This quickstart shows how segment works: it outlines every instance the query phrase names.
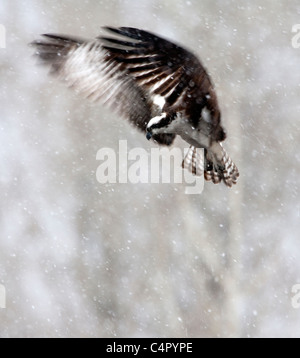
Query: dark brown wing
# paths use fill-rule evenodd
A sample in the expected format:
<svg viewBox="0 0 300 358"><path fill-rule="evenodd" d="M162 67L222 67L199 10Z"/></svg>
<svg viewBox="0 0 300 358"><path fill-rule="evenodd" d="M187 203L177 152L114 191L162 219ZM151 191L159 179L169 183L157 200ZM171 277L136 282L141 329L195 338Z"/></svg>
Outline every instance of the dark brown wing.
<svg viewBox="0 0 300 358"><path fill-rule="evenodd" d="M213 109L217 107L215 96L207 73L197 58L188 51L171 42L145 31L132 28L113 28L107 27L106 29L119 37L117 38L102 37L93 41L89 41L58 35L44 35L45 39L32 43L37 48L36 53L43 61L51 67L51 72L66 82L68 86L75 88L80 93L94 101L99 101L107 105L124 117L128 119L140 129L144 131L150 119L157 114L157 106L154 99L158 95L163 97L169 110L175 111L184 110L191 121L198 121L204 104ZM176 135L166 135L153 137L161 144L171 145ZM211 102L210 106L205 102Z"/></svg>
<svg viewBox="0 0 300 358"><path fill-rule="evenodd" d="M59 35L48 35L43 35L45 39L33 42L32 44L36 49L36 55L41 59L43 63L49 65L51 69L51 73L55 75L65 82L71 87L93 101L99 101L105 104L122 116L128 119L142 130L145 130L147 124L151 118L151 104L148 100L147 95L143 90L135 81L110 55L101 45L100 40L89 41L85 41Z"/></svg>
<svg viewBox="0 0 300 358"><path fill-rule="evenodd" d="M149 93L150 99L154 99L156 94L163 97L166 103L165 110L169 110L175 112L180 111L190 120L192 125L196 127L201 117L202 108L206 106L211 115L209 126L213 139L221 140L225 135L220 124L220 114L216 96L210 79L205 69L197 57L187 50L169 41L151 33L134 28L126 27L117 28L107 27L105 29L116 35L118 38L106 37L98 38L104 43L102 47L109 52L116 62L120 64L122 69L126 69L130 75L145 92Z"/></svg>
<svg viewBox="0 0 300 358"><path fill-rule="evenodd" d="M158 95L163 96L169 106L173 106L177 103L183 102L189 95L191 91L195 92L199 85L203 85L203 80L205 77L209 81L207 74L200 62L193 54L179 46L171 42L146 31L127 27L116 28L106 27L106 29L115 34L119 35L120 38L100 37L99 39L104 42L103 47L111 53L115 61L121 64L137 82L140 86L153 95Z"/></svg>

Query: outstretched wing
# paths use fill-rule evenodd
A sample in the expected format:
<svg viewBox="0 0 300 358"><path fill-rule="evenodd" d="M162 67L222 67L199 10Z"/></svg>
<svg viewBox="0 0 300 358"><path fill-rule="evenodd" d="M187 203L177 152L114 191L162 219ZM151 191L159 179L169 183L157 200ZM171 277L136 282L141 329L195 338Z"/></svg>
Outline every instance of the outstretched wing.
<svg viewBox="0 0 300 358"><path fill-rule="evenodd" d="M43 40L34 41L32 44L36 49L36 55L41 59L43 63L51 67L51 73L66 82L68 86L73 88L85 96L93 101L99 101L108 106L120 115L127 119L144 132L149 121L153 116L153 103L148 92L144 90L130 74L127 69L118 62L113 54L102 46L101 40L86 41L81 39L66 36L51 34L45 34ZM176 134L160 134L152 137L160 144L170 145L175 140Z"/></svg>
<svg viewBox="0 0 300 358"><path fill-rule="evenodd" d="M89 42L59 35L45 34L43 40L39 40L32 43L36 48L36 54L43 62L51 67L51 73L55 75L67 83L68 86L73 88L85 96L93 101L100 101L119 113L119 114L128 119L142 130L145 130L147 124L151 118L151 106L146 94L136 83L132 77L128 76L127 71L120 66L102 46L100 40L95 40Z"/></svg>
<svg viewBox="0 0 300 358"><path fill-rule="evenodd" d="M51 72L91 100L102 102L144 131L150 119L163 109L156 105L161 103L167 111L182 111L190 121L197 123L201 115L202 108L206 106L212 110L217 107L216 100L208 75L198 59L188 51L173 43L148 32L138 29L125 27L117 28L106 27L105 29L113 33L115 37L101 37L92 41L87 41L76 38L50 34L43 35L45 39L33 42L37 54L43 62L51 67ZM153 137L161 144L170 145L177 134L161 134ZM219 123L212 118L212 128L216 127ZM157 99L157 95L163 97L163 101Z"/></svg>
<svg viewBox="0 0 300 358"><path fill-rule="evenodd" d="M121 68L126 70L136 81L139 86L151 96L160 95L165 99L168 107L172 107L175 111L179 107L184 103L190 103L191 93L195 99L199 100L203 96L203 92L202 88L206 88L210 86L210 80L204 68L200 62L193 54L179 46L169 41L148 32L134 28L124 27L118 28L106 27L105 29L117 35L120 38L102 37L98 38L104 42L103 48L110 52L117 63L121 64Z"/></svg>
<svg viewBox="0 0 300 358"><path fill-rule="evenodd" d="M100 37L99 39L104 42L103 48L108 50L115 62L120 64L122 69L124 69L148 95L148 97L152 103L159 102L164 104L164 111L174 112L172 113L180 112L188 119L193 127L197 127L202 117L202 111L205 106L209 115L203 120L201 127L206 127L205 131L209 133L212 140L224 140L225 134L220 124L220 113L215 92L209 76L201 63L197 57L187 50L178 45L151 33L139 29L127 27L116 28L106 27L105 29L113 33L116 37ZM162 97L163 101L157 100L157 95Z"/></svg>

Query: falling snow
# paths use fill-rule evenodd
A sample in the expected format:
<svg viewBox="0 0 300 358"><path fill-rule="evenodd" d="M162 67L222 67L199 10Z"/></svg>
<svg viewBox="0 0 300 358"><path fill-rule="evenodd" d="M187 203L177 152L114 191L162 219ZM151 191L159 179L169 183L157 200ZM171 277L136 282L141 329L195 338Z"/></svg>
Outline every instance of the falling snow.
<svg viewBox="0 0 300 358"><path fill-rule="evenodd" d="M259 1L243 2L228 0L220 2L185 0L159 2L154 0L38 1L1 0L0 19L6 30L6 48L0 48L1 167L0 174L1 191L0 292L6 291L6 308L0 308L0 337L233 337L299 336L300 311L292 298L300 281L300 255L299 244L300 222L299 188L300 158L299 154L300 80L299 71L300 49L292 47L292 28L300 19L300 1ZM227 133L225 144L240 169L241 177L236 187L231 189L206 183L202 195L186 195L182 184L122 184L118 183L100 184L96 177L97 165L96 154L100 148L111 148L117 152L120 140L128 140L129 149L139 147L149 151L156 146L148 142L143 135L102 106L89 103L47 75L47 70L37 65L27 44L43 33L54 32L89 38L99 36L101 25L141 27L154 32L184 45L200 57L214 80ZM183 149L184 143L178 140L175 145Z"/></svg>

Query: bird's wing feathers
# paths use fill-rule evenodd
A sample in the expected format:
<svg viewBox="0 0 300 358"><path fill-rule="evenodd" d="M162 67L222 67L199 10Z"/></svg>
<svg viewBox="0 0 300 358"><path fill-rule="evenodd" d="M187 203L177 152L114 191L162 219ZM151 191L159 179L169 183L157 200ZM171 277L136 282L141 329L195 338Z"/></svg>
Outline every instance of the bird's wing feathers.
<svg viewBox="0 0 300 358"><path fill-rule="evenodd" d="M100 37L92 41L58 35L44 35L43 39L32 43L36 49L36 55L46 64L50 66L51 72L66 82L68 85L92 100L104 103L137 126L141 130L145 131L150 120L163 112L174 113L180 112L189 121L191 126L199 129L215 143L225 139L225 133L221 125L217 99L209 77L199 60L190 52L175 44L146 31L127 27L114 28L106 27L105 29L114 35L110 37ZM207 167L205 173L207 180L212 180L216 183L222 180L229 186L235 183L239 174L236 167L224 150L222 160L214 168L214 163L207 160ZM195 148L191 147L190 153L183 163L194 173L194 169L198 162L194 154ZM159 143L169 145L174 141L176 134L160 134L152 137Z"/></svg>
<svg viewBox="0 0 300 358"><path fill-rule="evenodd" d="M99 101L105 104L122 116L128 119L141 129L145 130L147 124L151 117L151 107L145 94L141 88L137 86L133 78L127 75L126 70L119 68L122 66L111 59L110 54L103 48L98 40L88 42L75 40L54 35L44 35L47 40L36 41L32 44L38 49L36 53L43 62L51 66L51 73L57 76L64 81L71 87L93 101Z"/></svg>
<svg viewBox="0 0 300 358"><path fill-rule="evenodd" d="M163 96L168 106L176 106L184 102L189 93L197 84L192 80L204 76L208 77L203 67L197 58L188 51L173 43L148 32L133 28L126 27L116 28L107 27L105 28L121 38L101 37L99 39L104 42L103 48L107 49L112 55L115 61L121 64L136 81L141 88L153 95L158 95Z"/></svg>
<svg viewBox="0 0 300 358"><path fill-rule="evenodd" d="M196 92L200 87L196 80L209 78L198 59L188 51L171 42L145 31L126 27L117 28L105 27L115 36L111 37L101 37L92 41L58 35L45 35L43 40L36 41L32 44L37 48L36 53L44 63L50 65L52 73L56 75L76 90L92 100L104 103L124 117L128 119L140 129L144 131L151 118L156 115L157 105L154 100L156 95L162 96L166 105L176 111L179 106L185 105L188 98L195 98L200 96ZM153 138L161 144L171 145L176 135L162 134ZM190 91L194 91L192 96Z"/></svg>

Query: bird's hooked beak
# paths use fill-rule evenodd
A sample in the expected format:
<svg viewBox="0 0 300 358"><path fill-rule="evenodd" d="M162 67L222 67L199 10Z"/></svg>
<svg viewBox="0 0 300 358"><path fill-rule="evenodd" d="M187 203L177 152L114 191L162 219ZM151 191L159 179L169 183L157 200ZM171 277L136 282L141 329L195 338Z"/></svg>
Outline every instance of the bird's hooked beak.
<svg viewBox="0 0 300 358"><path fill-rule="evenodd" d="M146 135L147 140L150 140L152 137L152 133L148 131L147 130Z"/></svg>

